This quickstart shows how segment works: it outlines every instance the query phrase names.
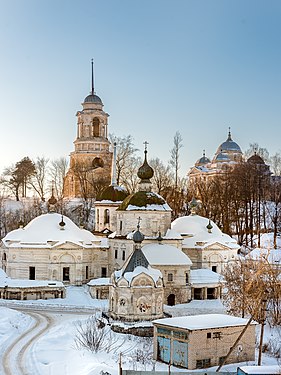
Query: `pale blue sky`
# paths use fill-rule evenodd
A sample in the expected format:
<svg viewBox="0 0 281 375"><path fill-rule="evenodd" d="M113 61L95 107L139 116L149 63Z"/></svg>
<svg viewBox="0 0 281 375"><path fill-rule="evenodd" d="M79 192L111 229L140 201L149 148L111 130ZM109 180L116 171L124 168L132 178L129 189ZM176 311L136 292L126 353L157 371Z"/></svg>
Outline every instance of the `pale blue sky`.
<svg viewBox="0 0 281 375"><path fill-rule="evenodd" d="M0 0L0 98L1 102L0 121L2 141L1 148L0 170L26 156L33 158L43 155L52 158L70 154L76 134L76 111L81 109L81 103L90 90L90 61L93 56L95 63L95 90L104 102L104 110L110 114L109 130L117 135L132 134L136 145L140 149L144 140L149 141L149 156L168 160L174 133L179 130L184 140L184 147L181 152L182 176L206 148L207 156L212 157L220 143L226 139L229 125L231 126L233 138L245 151L251 142L257 142L273 154L281 149L281 1L237 0L214 1L186 0L105 0L101 1L41 0Z"/></svg>

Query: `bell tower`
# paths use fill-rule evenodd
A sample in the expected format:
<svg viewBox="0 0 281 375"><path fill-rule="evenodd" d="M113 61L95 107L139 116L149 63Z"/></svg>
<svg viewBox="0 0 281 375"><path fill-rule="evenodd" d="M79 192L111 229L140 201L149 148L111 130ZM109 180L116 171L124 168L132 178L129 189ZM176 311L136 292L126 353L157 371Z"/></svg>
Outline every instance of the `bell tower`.
<svg viewBox="0 0 281 375"><path fill-rule="evenodd" d="M65 178L64 196L69 198L74 197L96 197L100 190L105 186L109 185L111 178L112 153L110 150L110 143L108 139L108 119L109 115L103 110L103 103L99 96L96 95L94 88L94 68L92 59L91 64L91 91L82 104L82 110L77 112L77 135L74 144L74 150L70 155L70 168Z"/></svg>

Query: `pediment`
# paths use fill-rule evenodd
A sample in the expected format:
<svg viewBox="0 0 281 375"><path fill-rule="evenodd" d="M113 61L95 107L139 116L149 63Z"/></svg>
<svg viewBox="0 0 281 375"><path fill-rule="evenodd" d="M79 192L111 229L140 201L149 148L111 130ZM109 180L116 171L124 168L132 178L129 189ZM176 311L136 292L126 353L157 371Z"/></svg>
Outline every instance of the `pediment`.
<svg viewBox="0 0 281 375"><path fill-rule="evenodd" d="M81 245L80 247L78 244L68 241L67 242L58 244L58 245L53 247L53 248L58 249L77 249L82 250L80 249L84 247Z"/></svg>
<svg viewBox="0 0 281 375"><path fill-rule="evenodd" d="M229 250L230 248L218 242L214 242L216 243L213 243L205 247L204 250L221 250L226 251L224 250Z"/></svg>

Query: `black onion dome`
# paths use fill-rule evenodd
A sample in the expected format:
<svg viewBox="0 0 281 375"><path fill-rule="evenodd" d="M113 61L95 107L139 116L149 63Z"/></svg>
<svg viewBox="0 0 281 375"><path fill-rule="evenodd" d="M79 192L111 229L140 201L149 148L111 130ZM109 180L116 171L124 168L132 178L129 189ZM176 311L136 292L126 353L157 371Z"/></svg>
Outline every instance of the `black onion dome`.
<svg viewBox="0 0 281 375"><path fill-rule="evenodd" d="M153 177L154 173L153 169L149 165L147 161L147 152L146 150L144 151L145 155L144 161L142 165L139 169L137 173L138 177L143 181L148 181Z"/></svg>
<svg viewBox="0 0 281 375"><path fill-rule="evenodd" d="M264 160L261 158L263 157L261 157L255 153L255 154L250 157L247 161L248 163L255 164L265 164Z"/></svg>
<svg viewBox="0 0 281 375"><path fill-rule="evenodd" d="M123 201L128 195L128 192L123 188L117 185L110 185L99 194L97 198L97 201L108 200L108 201L117 202Z"/></svg>
<svg viewBox="0 0 281 375"><path fill-rule="evenodd" d="M138 228L134 233L133 236L133 241L136 243L142 243L143 239L144 241L144 236L139 230Z"/></svg>
<svg viewBox="0 0 281 375"><path fill-rule="evenodd" d="M48 204L51 205L56 205L57 204L57 200L54 196L53 193L52 195L48 201Z"/></svg>
<svg viewBox="0 0 281 375"><path fill-rule="evenodd" d="M155 210L157 210L157 206L162 206L161 209L163 212L163 208L168 211L169 207L164 199L164 198L157 194L152 192L139 191L137 192L132 194L125 198L123 202L120 205L117 210L119 211L123 211L127 210L129 206L133 206L142 207L145 209L147 206L155 205ZM154 210L152 206L151 210Z"/></svg>
<svg viewBox="0 0 281 375"><path fill-rule="evenodd" d="M101 98L98 96L94 94L92 94L88 95L84 100L84 103L90 103L103 104Z"/></svg>

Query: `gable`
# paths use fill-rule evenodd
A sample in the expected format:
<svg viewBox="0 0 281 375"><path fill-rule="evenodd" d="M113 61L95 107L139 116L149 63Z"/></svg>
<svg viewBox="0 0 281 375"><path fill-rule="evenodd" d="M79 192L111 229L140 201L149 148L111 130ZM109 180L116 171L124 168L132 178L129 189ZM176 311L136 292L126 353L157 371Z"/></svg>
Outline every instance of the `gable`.
<svg viewBox="0 0 281 375"><path fill-rule="evenodd" d="M78 249L80 250L84 248L81 243L81 245L79 245L69 241L68 241L64 243L59 243L58 245L53 247L53 249Z"/></svg>
<svg viewBox="0 0 281 375"><path fill-rule="evenodd" d="M204 250L219 250L224 251L228 250L227 251L231 249L231 248L225 245L218 242L216 242L209 245L206 245L204 248Z"/></svg>

